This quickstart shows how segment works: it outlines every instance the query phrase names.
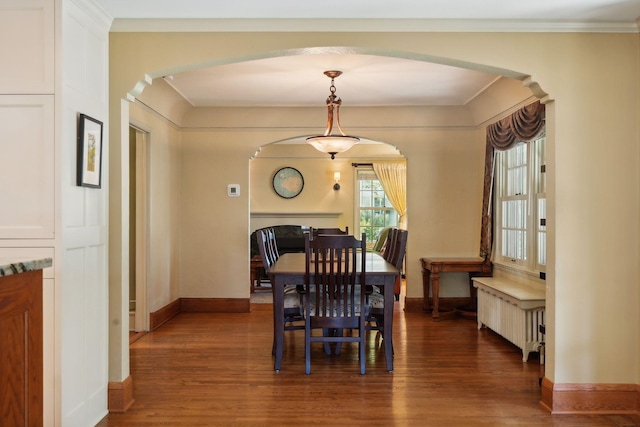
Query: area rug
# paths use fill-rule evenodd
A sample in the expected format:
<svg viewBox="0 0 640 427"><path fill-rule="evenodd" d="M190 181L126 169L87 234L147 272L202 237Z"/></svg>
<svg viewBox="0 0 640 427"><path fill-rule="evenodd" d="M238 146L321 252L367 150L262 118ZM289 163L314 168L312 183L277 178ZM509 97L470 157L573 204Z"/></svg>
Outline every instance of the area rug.
<svg viewBox="0 0 640 427"><path fill-rule="evenodd" d="M251 294L250 299L250 304L272 304L272 296L271 287L263 283L255 292Z"/></svg>

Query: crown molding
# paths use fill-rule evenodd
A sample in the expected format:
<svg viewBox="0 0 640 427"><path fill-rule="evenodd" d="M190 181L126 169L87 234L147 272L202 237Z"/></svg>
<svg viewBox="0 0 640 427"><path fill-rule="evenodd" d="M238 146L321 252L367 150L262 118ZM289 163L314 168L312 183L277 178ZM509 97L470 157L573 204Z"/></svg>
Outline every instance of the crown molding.
<svg viewBox="0 0 640 427"><path fill-rule="evenodd" d="M129 19L117 18L113 22L110 32L337 32L483 32L526 32L559 33L639 33L639 25L637 20L608 22L586 22L523 20L458 20L436 19Z"/></svg>
<svg viewBox="0 0 640 427"><path fill-rule="evenodd" d="M109 29L113 22L113 18L107 13L103 7L92 0L69 0L74 4L97 22L101 24L103 28Z"/></svg>

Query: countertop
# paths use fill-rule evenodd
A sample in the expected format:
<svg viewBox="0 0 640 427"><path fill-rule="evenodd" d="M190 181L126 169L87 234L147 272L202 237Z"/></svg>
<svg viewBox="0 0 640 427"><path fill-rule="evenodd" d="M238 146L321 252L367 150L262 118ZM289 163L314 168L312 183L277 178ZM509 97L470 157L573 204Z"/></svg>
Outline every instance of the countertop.
<svg viewBox="0 0 640 427"><path fill-rule="evenodd" d="M43 258L39 259L25 258L18 258L0 257L0 277L2 277L46 268L52 266L52 258Z"/></svg>

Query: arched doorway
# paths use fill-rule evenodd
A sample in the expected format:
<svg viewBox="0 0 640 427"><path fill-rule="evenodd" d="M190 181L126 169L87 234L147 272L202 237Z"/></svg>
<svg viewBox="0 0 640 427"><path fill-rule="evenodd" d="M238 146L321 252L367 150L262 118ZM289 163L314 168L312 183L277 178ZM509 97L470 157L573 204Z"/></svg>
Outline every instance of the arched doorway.
<svg viewBox="0 0 640 427"><path fill-rule="evenodd" d="M272 133L271 141L283 136L299 134L301 129L320 128L317 118L312 118L295 109L288 109L281 117L271 111L262 115L250 114L251 119L266 118L266 122L260 122L260 126L244 127L238 117L232 118L230 126L226 127L214 119L230 117L214 107L207 110L218 113L211 123L211 117L195 116L189 117L194 130L182 134L181 160L190 162L186 172L182 168L180 176L193 193L181 196L182 206L193 206L198 203L207 203L202 210L195 209L180 221L188 219L190 224L181 223L181 232L186 231L187 240L195 247L201 245L199 253L206 253L206 242L199 240L200 235L211 235L207 226L209 218L201 216L203 211L226 225L220 230L224 238L239 239L236 226L249 220L249 199L241 197L239 201L230 201L224 198L228 181L240 182L241 188L247 188L249 171L247 159L258 149L261 140L255 137L256 133ZM417 127L397 122L388 126L381 126L391 117L382 110L374 117L363 111L357 113L355 129L368 127L373 119L377 125L382 140L400 140L409 162L416 161L421 167L412 170L408 185L423 189L429 197L438 197L441 193L429 194L430 189L423 184L433 178L433 174L444 171L445 181L453 181L469 194L475 193L473 187L466 187L464 176L467 172L472 176L479 168L475 163L481 151L478 146L478 124L472 125L473 121L458 123L454 133L449 134L434 124L440 117L431 111L406 115L406 111L397 111L394 121L400 116L423 119L423 123ZM198 269L180 266L178 273L181 285L179 294L198 293L206 288L197 285L198 276L207 276L206 272L191 273L200 269L204 260L195 253L193 259L198 265ZM243 256L231 257L227 254L219 254L225 261L226 268L246 270L246 243ZM470 237L455 237L463 245L472 249L477 245L477 234L467 233ZM284 129L271 126L283 117L293 121L304 116L304 120ZM453 157L463 143L473 148L472 152L454 160ZM159 306L171 302L171 289L162 297L166 300L156 302ZM243 296L241 291L225 289L227 297ZM159 76L186 66L180 65L163 69ZM425 196L414 208L425 211ZM419 256L417 244L421 239L422 232L416 237L415 256ZM216 171L212 176L202 175L208 169ZM414 277L420 277L416 267L412 266ZM438 242L442 236L422 241ZM212 190L211 183L225 184ZM212 295L218 289L214 287L206 289ZM243 216L228 213L246 211ZM424 123L425 117L435 122ZM292 49L289 54L302 51ZM129 107L121 107L123 113ZM238 58L226 60L232 62Z"/></svg>

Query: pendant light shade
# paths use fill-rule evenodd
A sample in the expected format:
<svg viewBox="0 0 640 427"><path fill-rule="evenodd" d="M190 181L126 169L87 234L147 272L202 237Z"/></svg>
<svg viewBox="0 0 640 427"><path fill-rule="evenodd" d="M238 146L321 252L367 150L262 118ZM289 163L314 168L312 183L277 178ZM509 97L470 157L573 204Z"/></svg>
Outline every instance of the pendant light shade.
<svg viewBox="0 0 640 427"><path fill-rule="evenodd" d="M334 83L334 79L343 73L340 71L332 70L323 72L325 75L331 78L330 94L326 101L328 112L327 127L324 134L308 137L307 142L320 152L326 153L331 155L331 159L334 159L336 154L347 151L359 142L359 137L349 136L345 134L340 125L339 112L342 100L335 94L336 90ZM332 134L334 122L334 118L339 134L334 135Z"/></svg>

